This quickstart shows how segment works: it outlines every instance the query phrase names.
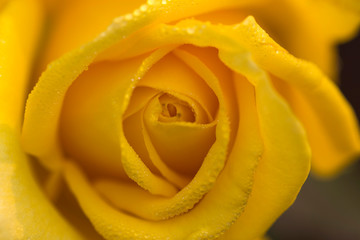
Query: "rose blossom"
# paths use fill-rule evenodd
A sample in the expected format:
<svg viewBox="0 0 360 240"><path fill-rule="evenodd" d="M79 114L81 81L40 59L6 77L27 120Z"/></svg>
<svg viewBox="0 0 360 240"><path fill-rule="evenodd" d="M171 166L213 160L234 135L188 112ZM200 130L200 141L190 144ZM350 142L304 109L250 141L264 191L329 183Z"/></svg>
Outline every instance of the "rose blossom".
<svg viewBox="0 0 360 240"><path fill-rule="evenodd" d="M3 185L1 200L2 235L7 239L33 238L38 239L82 239L84 233L79 226L81 215L74 214L65 219L58 211L69 212L71 205L61 204L61 196L68 190L78 201L77 211L84 213L99 234L108 239L255 239L262 236L277 217L292 204L308 174L311 154L315 173L328 176L340 170L360 151L357 123L351 108L328 76L335 76L332 48L336 42L349 36L358 24L359 16L349 10L350 1L339 10L327 1L317 1L314 6L321 7L334 14L334 20L328 18L324 10L319 11L319 16L313 14L308 1L298 5L285 1L276 2L226 1L208 3L204 1L150 1L142 6L136 1L130 4L114 3L76 2L49 10L54 18L42 64L50 63L27 99L25 115L22 122L22 100L42 16L37 1L18 0L9 2L3 6L2 19L4 46L13 51L4 55L10 57L1 65L5 77L19 82L12 84L4 83L0 89L8 102L3 108L1 133ZM30 172L26 154L34 156L44 168L40 182L50 200L45 197ZM276 6L282 7L290 22L300 28L289 28L278 20ZM316 32L335 20L349 23L328 31ZM105 30L101 23L115 17L113 23ZM296 58L291 54L313 61L312 63ZM288 51L276 43L271 36L286 47ZM262 21L270 36L260 26Z"/></svg>

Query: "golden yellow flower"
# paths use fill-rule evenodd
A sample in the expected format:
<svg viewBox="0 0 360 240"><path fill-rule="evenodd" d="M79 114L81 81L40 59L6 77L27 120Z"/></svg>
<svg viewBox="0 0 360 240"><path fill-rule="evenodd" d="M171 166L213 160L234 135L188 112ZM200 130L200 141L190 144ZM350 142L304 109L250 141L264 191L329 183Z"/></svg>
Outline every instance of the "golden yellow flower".
<svg viewBox="0 0 360 240"><path fill-rule="evenodd" d="M0 58L1 95L3 99L0 106L1 185L0 206L0 237L7 239L88 239L74 219L63 218L56 209L69 207L49 201L31 174L27 154L35 156L46 170L49 177L44 180L46 195L56 198L68 187L77 200L81 209L99 234L108 239L256 239L262 236L279 215L291 205L308 174L311 155L314 170L321 175L335 174L359 152L360 146L358 126L352 110L335 85L326 75L334 76L334 45L352 35L359 22L359 6L356 1L343 1L339 6L329 1L252 1L226 0L222 1L150 0L145 5L140 1L123 2L113 1L65 1L58 5L52 1L48 44L44 51L43 65L53 61L43 73L27 100L25 113L23 104L41 24L44 20L42 4L35 0L14 0L2 3L0 17L0 46L4 57ZM113 23L106 29L107 22L115 17ZM62 177L67 185L60 188ZM300 60L293 55L313 61ZM277 44L270 36L277 40L284 48Z"/></svg>

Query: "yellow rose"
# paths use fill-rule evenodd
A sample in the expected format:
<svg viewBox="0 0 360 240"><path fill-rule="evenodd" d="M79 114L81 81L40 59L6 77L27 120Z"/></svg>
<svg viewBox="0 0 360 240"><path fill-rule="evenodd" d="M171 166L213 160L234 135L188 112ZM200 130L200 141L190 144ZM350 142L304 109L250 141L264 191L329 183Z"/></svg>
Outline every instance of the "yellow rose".
<svg viewBox="0 0 360 240"><path fill-rule="evenodd" d="M334 43L349 36L359 22L359 12L352 13L349 9L360 9L356 1L344 1L340 7L327 1L240 1L236 0L214 1L150 1L146 4L136 1L131 2L65 1L51 10L48 46L44 51L43 64L53 61L43 73L27 100L25 117L23 103L42 20L42 6L37 0L14 0L3 3L0 22L1 47L4 58L0 58L1 84L0 138L1 154L0 236L4 239L101 239L98 234L107 239L255 239L262 236L279 215L291 205L308 174L311 148L315 171L323 175L333 174L348 163L352 156L359 153L360 144L356 120L351 109L334 84L312 63L296 58L279 45L256 23L255 19L293 54L316 62L328 75L332 74ZM26 153L35 156L44 168L42 173L45 192L53 201L49 201L34 179ZM80 205L65 201L67 188ZM280 20L279 11L287 15L289 27ZM125 13L106 28L108 20ZM336 23L333 28L318 32L330 23ZM97 233L86 222L83 213L90 220ZM326 13L336 14L330 19Z"/></svg>

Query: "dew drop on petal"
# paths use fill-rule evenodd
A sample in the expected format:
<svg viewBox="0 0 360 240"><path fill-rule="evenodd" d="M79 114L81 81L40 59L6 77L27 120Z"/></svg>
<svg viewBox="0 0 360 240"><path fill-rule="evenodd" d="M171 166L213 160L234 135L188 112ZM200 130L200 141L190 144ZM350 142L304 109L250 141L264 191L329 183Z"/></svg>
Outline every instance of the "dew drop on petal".
<svg viewBox="0 0 360 240"><path fill-rule="evenodd" d="M125 20L129 21L130 20L134 17L133 16L132 14L126 14L124 18L125 18Z"/></svg>
<svg viewBox="0 0 360 240"><path fill-rule="evenodd" d="M195 32L195 28L189 28L186 30L188 34L194 34Z"/></svg>
<svg viewBox="0 0 360 240"><path fill-rule="evenodd" d="M133 14L135 16L139 16L141 13L142 12L138 9L136 9Z"/></svg>
<svg viewBox="0 0 360 240"><path fill-rule="evenodd" d="M147 11L148 7L146 4L144 4L140 6L140 11L145 12Z"/></svg>
<svg viewBox="0 0 360 240"><path fill-rule="evenodd" d="M114 22L119 24L120 23L123 21L123 17L121 16L116 18L115 17Z"/></svg>

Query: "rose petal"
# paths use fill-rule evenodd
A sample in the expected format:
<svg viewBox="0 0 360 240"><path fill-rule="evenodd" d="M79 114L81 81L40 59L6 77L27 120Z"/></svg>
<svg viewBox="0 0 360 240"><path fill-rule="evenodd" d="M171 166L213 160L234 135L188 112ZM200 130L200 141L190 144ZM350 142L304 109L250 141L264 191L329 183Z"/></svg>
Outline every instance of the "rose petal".
<svg viewBox="0 0 360 240"><path fill-rule="evenodd" d="M149 10L160 5L161 7L161 13L157 12L156 17L146 23L149 25L160 16L166 21L167 22L194 15L219 9L225 9L234 6L256 5L263 0L257 1L244 0L240 1L236 0L216 1L197 0L189 2L189 0L163 1L151 0L146 4L146 0L126 1L105 0L100 6L96 0L86 1L79 0L59 1L54 0L56 3L49 4L54 8L53 16L50 20L51 28L49 34L49 41L42 64L44 68L49 63L64 54L92 40L109 25L114 18L123 15L131 13L137 15ZM161 16L166 14L166 17ZM161 5L162 2L166 3ZM85 26L91 26L90 28Z"/></svg>
<svg viewBox="0 0 360 240"><path fill-rule="evenodd" d="M28 85L28 80L31 68L36 46L39 39L41 27L42 27L43 13L39 4L35 1L3 1L0 10L0 51L1 53L0 60L0 122L14 128L20 128L22 119L24 100ZM33 21L27 21L30 17Z"/></svg>
<svg viewBox="0 0 360 240"><path fill-rule="evenodd" d="M252 36L250 34L248 40L255 61L259 63L260 66L284 81L290 87L285 91L289 91L290 101L294 111L301 121L307 131L313 154L313 170L320 175L329 176L338 172L352 161L360 152L360 141L358 125L355 115L351 107L336 86L317 69L313 64L294 58L283 49L272 41L253 23L249 22L249 28L254 28L253 32L258 33ZM260 46L256 39L263 39Z"/></svg>
<svg viewBox="0 0 360 240"><path fill-rule="evenodd" d="M32 65L31 61L34 55L34 51L40 32L42 20L42 9L37 1L19 0L13 1L1 2L0 19L0 50L2 54L0 58L0 94L1 98L0 105L0 179L1 183L0 190L0 239L23 239L32 238L47 239L57 235L59 239L82 239L80 235L65 221L50 203L34 179L26 156L21 149L18 136L22 117L22 111L30 69Z"/></svg>
<svg viewBox="0 0 360 240"><path fill-rule="evenodd" d="M211 21L216 23L235 24L249 15L253 15L264 29L279 43L297 57L306 59L316 63L327 75L336 80L337 76L337 62L335 45L342 41L348 39L355 34L360 22L359 11L360 8L357 0L344 0L335 2L333 1L319 0L315 1L309 0L302 1L282 0L275 1L263 0L250 2L246 1L228 0L230 1L192 1L191 4L182 2L175 6L169 1L164 4L178 10L184 15L179 18L177 14L171 13L172 9L168 8L164 9L169 15L165 14L162 22L166 23L188 17L188 13L194 13L191 15L204 21ZM100 59L111 58L128 57L121 52L130 47L122 43L114 49L107 51L99 57ZM196 6L191 9L185 9L192 4ZM135 48L129 51L137 51ZM287 22L282 20L287 18ZM134 42L134 39L129 40Z"/></svg>
<svg viewBox="0 0 360 240"><path fill-rule="evenodd" d="M137 86L145 86L157 89L171 94L173 92L190 97L197 100L206 112L214 119L218 109L218 101L213 91L195 72L190 69L180 60L172 54L169 54L161 60L146 74L144 78L140 80Z"/></svg>
<svg viewBox="0 0 360 240"><path fill-rule="evenodd" d="M25 239L29 238L46 239L50 239L55 236L59 239L83 239L63 218L51 204L49 200L40 189L37 183L36 183L26 156L23 152L19 144L19 139L14 130L1 124L0 127L0 167L1 175L0 179L1 183L0 192L0 237L3 239Z"/></svg>
<svg viewBox="0 0 360 240"><path fill-rule="evenodd" d="M264 146L264 154L256 170L252 192L245 208L244 212L229 230L225 234L223 239L237 239L242 235L242 239L252 239L263 234L278 217L284 211L293 203L302 184L305 180L310 169L309 163L310 157L310 150L306 140L305 133L288 106L276 93L272 88L270 80L263 71L257 69L252 66L244 69L242 61L237 63L232 57L225 53L222 58L225 62L230 63L233 69L240 72L245 75L254 86L255 90L257 111L259 118L259 122L261 134ZM236 85L239 92L240 90L250 92L251 90L244 89L245 85L241 84L241 77L239 77ZM240 98L239 103L247 100Z"/></svg>
<svg viewBox="0 0 360 240"><path fill-rule="evenodd" d="M144 121L145 127L145 135L146 141L150 141L153 146L160 155L158 156L165 160L167 164L177 171L184 174L191 176L195 175L215 140L215 136L216 120L209 124L193 124L184 122L166 123L160 122L151 117L150 113L145 112Z"/></svg>
<svg viewBox="0 0 360 240"><path fill-rule="evenodd" d="M294 37L294 49L291 53L298 57L314 62L326 75L332 79L337 80L338 74L338 62L336 45L349 39L355 35L360 23L360 11L359 2L356 0L342 0L338 1L330 0L320 0L314 1L310 0L302 1L289 1L297 11L301 23L296 27L303 33ZM308 45L304 44L303 41L304 36L310 40Z"/></svg>
<svg viewBox="0 0 360 240"><path fill-rule="evenodd" d="M107 101L111 97L106 97L113 89L126 83L136 71L146 56L141 56L125 63L121 62L104 64L104 63L91 66L89 70L80 75L67 91L63 101L63 106L61 114L59 133L63 150L68 157L73 159L79 163L90 176L98 175L121 178L125 180L129 180L120 162L121 154L119 143L118 134L116 130L119 118L111 113L112 107Z"/></svg>
<svg viewBox="0 0 360 240"><path fill-rule="evenodd" d="M49 0L44 1L52 7L52 11L48 21L49 26L47 30L49 38L47 41L46 46L42 60L42 69L45 69L47 64L64 54L92 40L110 24L115 17L131 12L142 4L144 0L127 1L109 0L102 1L100 5L97 0L60 0L62 1L54 0L49 4Z"/></svg>

